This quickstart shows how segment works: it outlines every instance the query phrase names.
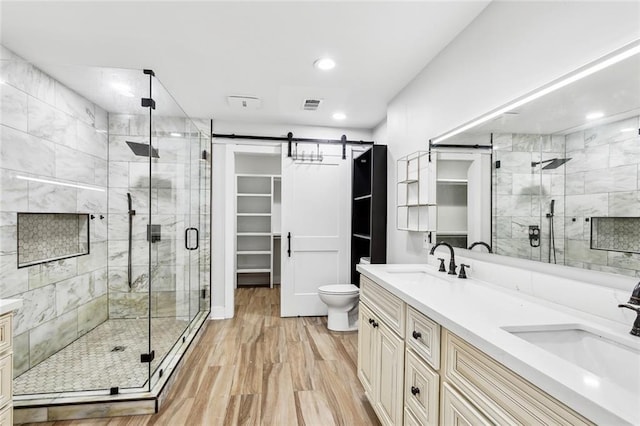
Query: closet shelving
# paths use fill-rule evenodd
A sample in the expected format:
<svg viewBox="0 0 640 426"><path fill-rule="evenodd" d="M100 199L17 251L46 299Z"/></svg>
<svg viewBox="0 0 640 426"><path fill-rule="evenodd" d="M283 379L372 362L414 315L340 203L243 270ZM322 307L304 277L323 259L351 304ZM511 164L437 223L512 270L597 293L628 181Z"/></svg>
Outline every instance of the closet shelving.
<svg viewBox="0 0 640 426"><path fill-rule="evenodd" d="M373 145L372 147L353 160L352 197L352 228L351 251L351 277L354 284L359 283L359 274L355 269L361 258L368 258L370 263L386 263L386 256L387 180L386 176L387 162L387 150L385 145Z"/></svg>
<svg viewBox="0 0 640 426"><path fill-rule="evenodd" d="M272 287L274 283L274 269L279 269L279 265L274 265L275 238L279 238L279 216L280 210L278 206L280 201L279 186L274 183L279 180L279 176L271 175L237 174L236 179L236 282L237 286L248 285L268 285Z"/></svg>
<svg viewBox="0 0 640 426"><path fill-rule="evenodd" d="M442 153L438 156L439 165L436 178L437 194L437 231L436 242L447 241L455 247L467 247L468 233L468 170L471 162L458 160L451 154Z"/></svg>

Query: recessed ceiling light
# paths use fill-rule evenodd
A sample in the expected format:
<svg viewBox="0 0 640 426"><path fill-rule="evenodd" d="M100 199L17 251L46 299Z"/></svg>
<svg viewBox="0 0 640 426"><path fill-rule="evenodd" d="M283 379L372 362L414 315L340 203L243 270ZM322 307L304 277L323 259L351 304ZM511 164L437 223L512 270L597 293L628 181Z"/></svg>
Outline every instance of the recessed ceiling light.
<svg viewBox="0 0 640 426"><path fill-rule="evenodd" d="M604 117L604 114L605 113L597 111L599 112L593 112L586 115L586 119L591 120L598 119Z"/></svg>
<svg viewBox="0 0 640 426"><path fill-rule="evenodd" d="M336 112L331 116L336 120L342 120L346 119L346 115L344 113L340 112Z"/></svg>
<svg viewBox="0 0 640 426"><path fill-rule="evenodd" d="M319 58L321 59L317 59L314 63L314 67L316 68L324 71L333 69L336 65L335 61L333 59L329 58Z"/></svg>

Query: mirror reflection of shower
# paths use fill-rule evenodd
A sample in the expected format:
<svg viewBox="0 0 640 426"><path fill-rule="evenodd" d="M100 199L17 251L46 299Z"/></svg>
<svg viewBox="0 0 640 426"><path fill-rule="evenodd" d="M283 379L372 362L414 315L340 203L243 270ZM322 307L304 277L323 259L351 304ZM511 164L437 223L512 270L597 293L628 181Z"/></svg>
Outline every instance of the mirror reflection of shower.
<svg viewBox="0 0 640 426"><path fill-rule="evenodd" d="M572 159L570 158L552 158L554 159L550 159L542 161L536 162L532 162L530 166L535 167L542 164L549 163L544 166L543 166L541 170L550 170L555 169L561 166L570 160Z"/></svg>

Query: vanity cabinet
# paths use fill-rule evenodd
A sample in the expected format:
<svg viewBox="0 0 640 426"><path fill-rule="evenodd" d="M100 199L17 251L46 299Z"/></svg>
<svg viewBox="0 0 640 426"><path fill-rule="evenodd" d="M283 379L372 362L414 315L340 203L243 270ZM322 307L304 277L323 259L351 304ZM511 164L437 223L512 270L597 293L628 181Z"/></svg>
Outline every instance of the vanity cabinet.
<svg viewBox="0 0 640 426"><path fill-rule="evenodd" d="M556 425L593 425L590 421L558 401L461 338L457 336L365 276L361 274L361 289L358 352L358 376L381 423L385 425L488 425L492 424L517 425L551 424Z"/></svg>
<svg viewBox="0 0 640 426"><path fill-rule="evenodd" d="M0 317L0 426L13 425L12 408L12 342L12 313L6 313Z"/></svg>
<svg viewBox="0 0 640 426"><path fill-rule="evenodd" d="M405 303L365 277L361 277L361 298L359 310L358 369L358 376L364 387L366 395L383 425L401 425L403 420L404 349L404 331Z"/></svg>
<svg viewBox="0 0 640 426"><path fill-rule="evenodd" d="M566 425L589 425L593 424L579 414L568 408L462 339L447 330L442 331L442 354L444 366L444 380L459 390L465 398L475 405L480 412L494 424L543 424Z"/></svg>

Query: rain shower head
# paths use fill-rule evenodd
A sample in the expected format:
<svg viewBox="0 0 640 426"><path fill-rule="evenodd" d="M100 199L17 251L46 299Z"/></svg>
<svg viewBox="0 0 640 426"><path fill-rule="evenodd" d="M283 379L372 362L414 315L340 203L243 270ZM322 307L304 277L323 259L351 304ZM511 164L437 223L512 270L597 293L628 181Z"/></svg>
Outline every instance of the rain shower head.
<svg viewBox="0 0 640 426"><path fill-rule="evenodd" d="M559 167L572 159L570 158L555 158L551 159L538 162L532 162L530 166L534 167L538 165L548 163L543 168L542 166L542 170L548 170L555 169Z"/></svg>
<svg viewBox="0 0 640 426"><path fill-rule="evenodd" d="M159 158L158 151L154 148L147 144L141 143L136 142L126 141L126 143L131 149L135 155L140 156L149 157L149 150L151 147L151 157L155 158Z"/></svg>

